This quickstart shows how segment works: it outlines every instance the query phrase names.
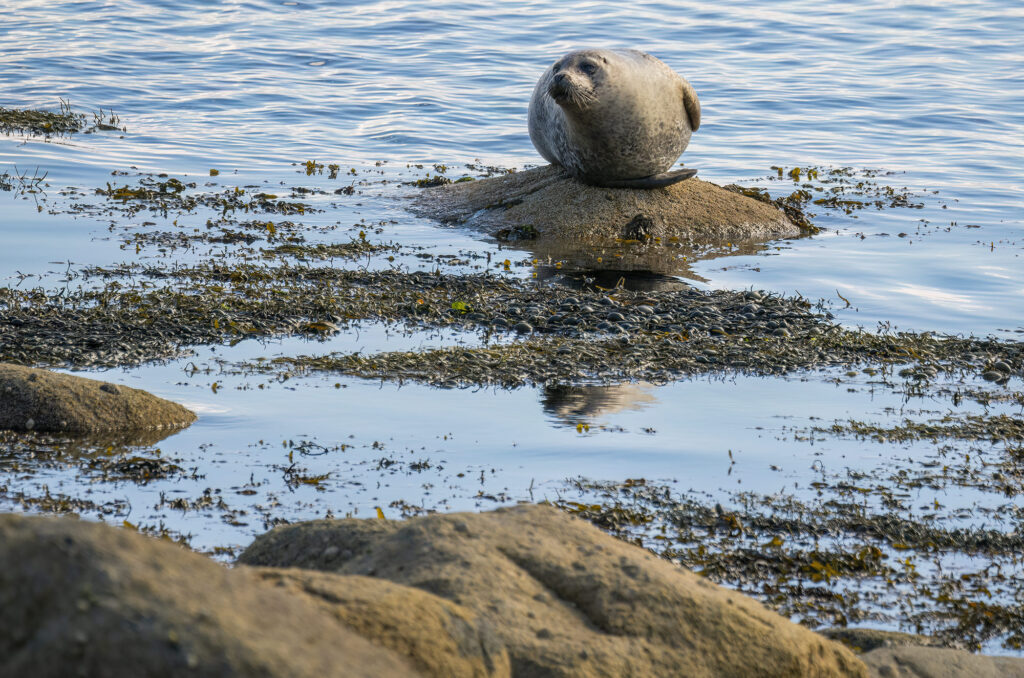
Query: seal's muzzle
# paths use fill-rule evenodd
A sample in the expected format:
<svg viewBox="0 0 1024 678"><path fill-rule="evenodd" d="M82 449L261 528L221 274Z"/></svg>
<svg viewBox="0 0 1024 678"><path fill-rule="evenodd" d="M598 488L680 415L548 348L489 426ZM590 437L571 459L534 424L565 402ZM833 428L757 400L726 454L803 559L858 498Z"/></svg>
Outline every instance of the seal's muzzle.
<svg viewBox="0 0 1024 678"><path fill-rule="evenodd" d="M565 73L559 73L554 76L548 88L548 94L557 102L561 104L569 99L569 92L572 85L568 77Z"/></svg>

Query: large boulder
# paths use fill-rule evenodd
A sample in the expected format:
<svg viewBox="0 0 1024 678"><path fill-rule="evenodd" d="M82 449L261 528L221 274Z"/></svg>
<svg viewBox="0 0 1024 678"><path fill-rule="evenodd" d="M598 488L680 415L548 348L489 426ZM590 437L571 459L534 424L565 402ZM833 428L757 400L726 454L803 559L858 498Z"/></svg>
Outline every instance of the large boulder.
<svg viewBox="0 0 1024 678"><path fill-rule="evenodd" d="M786 620L749 598L715 585L644 550L612 538L591 525L546 506L522 505L487 513L434 515L398 523L381 520L323 520L281 527L259 537L238 559L243 564L306 568L342 574L372 576L424 590L467 608L490 627L508 649L513 676L587 677L592 676L868 676L865 667L848 649Z"/></svg>
<svg viewBox="0 0 1024 678"><path fill-rule="evenodd" d="M0 514L0 678L59 678L78 675L107 678L192 676L214 678L363 676L367 677L420 675L403 657L362 637L310 599L265 583L254 572L231 570L183 548L126 530L63 518L26 517Z"/></svg>
<svg viewBox="0 0 1024 678"><path fill-rule="evenodd" d="M583 184L556 166L550 165L488 178L448 184L423 190L412 203L412 211L419 215L475 229L529 251L542 260L567 261L572 268L585 269L641 270L670 275L684 273L694 252L685 245L713 243L743 244L749 249L753 243L801 235L801 230L776 206L695 178L660 189L607 189Z"/></svg>
<svg viewBox="0 0 1024 678"><path fill-rule="evenodd" d="M0 362L0 428L24 431L75 433L88 433L118 431L173 431L190 425L196 418L195 414L179 404L160 398L142 390L82 377Z"/></svg>

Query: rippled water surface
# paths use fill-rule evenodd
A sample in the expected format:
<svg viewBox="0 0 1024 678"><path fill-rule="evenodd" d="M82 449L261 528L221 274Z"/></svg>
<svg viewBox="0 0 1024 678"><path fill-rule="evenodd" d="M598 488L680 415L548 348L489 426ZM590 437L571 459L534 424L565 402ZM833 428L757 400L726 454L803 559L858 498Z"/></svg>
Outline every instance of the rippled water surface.
<svg viewBox="0 0 1024 678"><path fill-rule="evenodd" d="M541 162L526 133L528 99L540 73L562 53L579 46L636 47L657 55L690 80L703 102L703 121L683 159L709 181L755 183L788 193L788 181L770 183L772 165L880 170L880 180L910 191L922 208L819 214L820 236L777 243L761 253L695 261L690 282L701 287L757 288L827 300L842 323L870 328L887 321L901 328L1019 339L1024 329L1024 9L1019 2L697 3L509 2L80 2L7 0L0 16L0 107L56 109L63 98L79 110L114 109L128 131L58 138L0 136L0 171L45 171L51 199L71 185L90 193L118 171L168 173L221 188L245 184L339 186L321 177L307 177L295 163L315 160L395 179L436 163L520 167ZM218 359L348 350L401 350L452 343L452 335L396 333L371 325L321 344L289 340L200 349L194 359L101 374L188 404L201 414L198 424L160 444L163 450L199 470L204 478L167 487L111 486L95 490L134 523L166 522L202 547L243 544L267 527L269 514L293 520L331 513L366 515L397 500L445 510L486 507L510 500L553 497L566 476L665 478L687 488L770 491L803 483L824 466L871 471L897 450L838 441L811 444L782 432L818 420L869 418L897 421L904 398L875 390L865 377L840 385L838 377L696 380L659 387L640 384L574 401L543 390L455 391L309 376L280 384L217 374ZM29 275L52 287L68 267L131 260L107 217L47 209L31 197L0 194L0 277L10 286ZM496 250L477 235L412 217L403 210L404 190L387 184L355 202L310 198L326 212L309 217L307 225L386 222L381 237L439 252ZM206 488L234 498L251 482L273 490L233 523L203 512L169 513L157 501L161 490L195 498ZM351 449L304 457L308 470L334 474L326 489L285 483L290 440ZM70 493L76 477L53 471L38 482ZM990 501L964 492L961 504ZM187 251L154 255L189 260Z"/></svg>
<svg viewBox="0 0 1024 678"><path fill-rule="evenodd" d="M728 271L710 263L698 272L712 285L772 288L834 299L837 288L860 310L847 321L869 325L885 319L904 327L982 333L1021 326L1021 205L1024 200L1024 10L1014 2L891 4L883 3L777 3L759 8L743 3L690 4L436 3L169 3L9 2L0 22L3 43L1 82L7 107L55 107L60 96L85 109L113 108L130 127L126 138L76 138L70 144L4 143L0 161L44 167L58 183L125 166L160 172L202 172L209 167L281 173L286 163L314 159L360 166L377 160L455 163L476 159L509 167L538 162L523 124L529 96L540 72L563 52L581 45L636 47L651 51L685 75L700 93L705 121L684 157L703 177L720 183L762 176L773 165L847 166L895 171L895 185L936 192L923 211L891 216L867 213L836 222L840 235L795 243L784 257L733 262ZM53 256L28 243L21 260Z"/></svg>

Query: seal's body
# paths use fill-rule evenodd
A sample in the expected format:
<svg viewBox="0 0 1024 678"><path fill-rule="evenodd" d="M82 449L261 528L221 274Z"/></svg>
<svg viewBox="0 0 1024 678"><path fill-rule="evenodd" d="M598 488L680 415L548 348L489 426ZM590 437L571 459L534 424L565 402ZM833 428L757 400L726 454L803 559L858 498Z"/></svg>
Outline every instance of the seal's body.
<svg viewBox="0 0 1024 678"><path fill-rule="evenodd" d="M539 80L529 106L529 133L534 146L545 159L564 168L575 177L589 184L610 187L651 188L668 185L695 175L696 169L668 171L688 145L691 134L700 125L700 105L693 87L663 62L641 51L589 49L569 53L557 61Z"/></svg>

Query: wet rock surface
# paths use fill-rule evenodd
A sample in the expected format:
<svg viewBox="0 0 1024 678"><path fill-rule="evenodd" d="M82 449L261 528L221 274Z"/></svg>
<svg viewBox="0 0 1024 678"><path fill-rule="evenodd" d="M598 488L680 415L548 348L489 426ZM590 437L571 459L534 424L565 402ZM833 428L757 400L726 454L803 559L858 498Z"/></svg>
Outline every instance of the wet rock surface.
<svg viewBox="0 0 1024 678"><path fill-rule="evenodd" d="M0 428L25 431L90 433L104 431L171 431L190 425L197 416L181 405L162 399L142 390L86 378L0 362Z"/></svg>
<svg viewBox="0 0 1024 678"><path fill-rule="evenodd" d="M0 676L48 678L81 675L134 678L138 676L242 677L407 676L419 675L402 657L361 637L311 601L267 585L249 571L233 571L180 547L123 530L75 520L2 515L0 519Z"/></svg>
<svg viewBox="0 0 1024 678"><path fill-rule="evenodd" d="M537 228L537 239L554 239L598 242L608 240L649 237L715 240L780 237L798 235L800 231L776 208L696 178L661 189L612 189L586 185L572 178L559 167L548 165L498 176L430 188L415 200L416 211L446 222L457 222L485 230L499 228Z"/></svg>
<svg viewBox="0 0 1024 678"><path fill-rule="evenodd" d="M316 521L280 528L258 538L239 558L240 564L290 566L340 573L367 575L418 588L457 603L492 625L497 636L508 648L513 676L735 675L866 676L865 668L848 650L778 616L752 600L719 587L631 545L614 540L593 527L546 506L522 505L489 513L436 515L397 523L378 520Z"/></svg>
<svg viewBox="0 0 1024 678"><path fill-rule="evenodd" d="M762 240L798 236L803 231L776 206L695 178L660 189L615 189L590 186L573 179L560 168L550 165L488 178L450 183L429 188L416 198L411 209L419 215L474 228L505 241L513 241L541 256L586 260L591 250L617 246L623 241L666 243L683 241L712 242ZM629 269L645 268L661 272L674 271L671 254L630 253L618 263Z"/></svg>

